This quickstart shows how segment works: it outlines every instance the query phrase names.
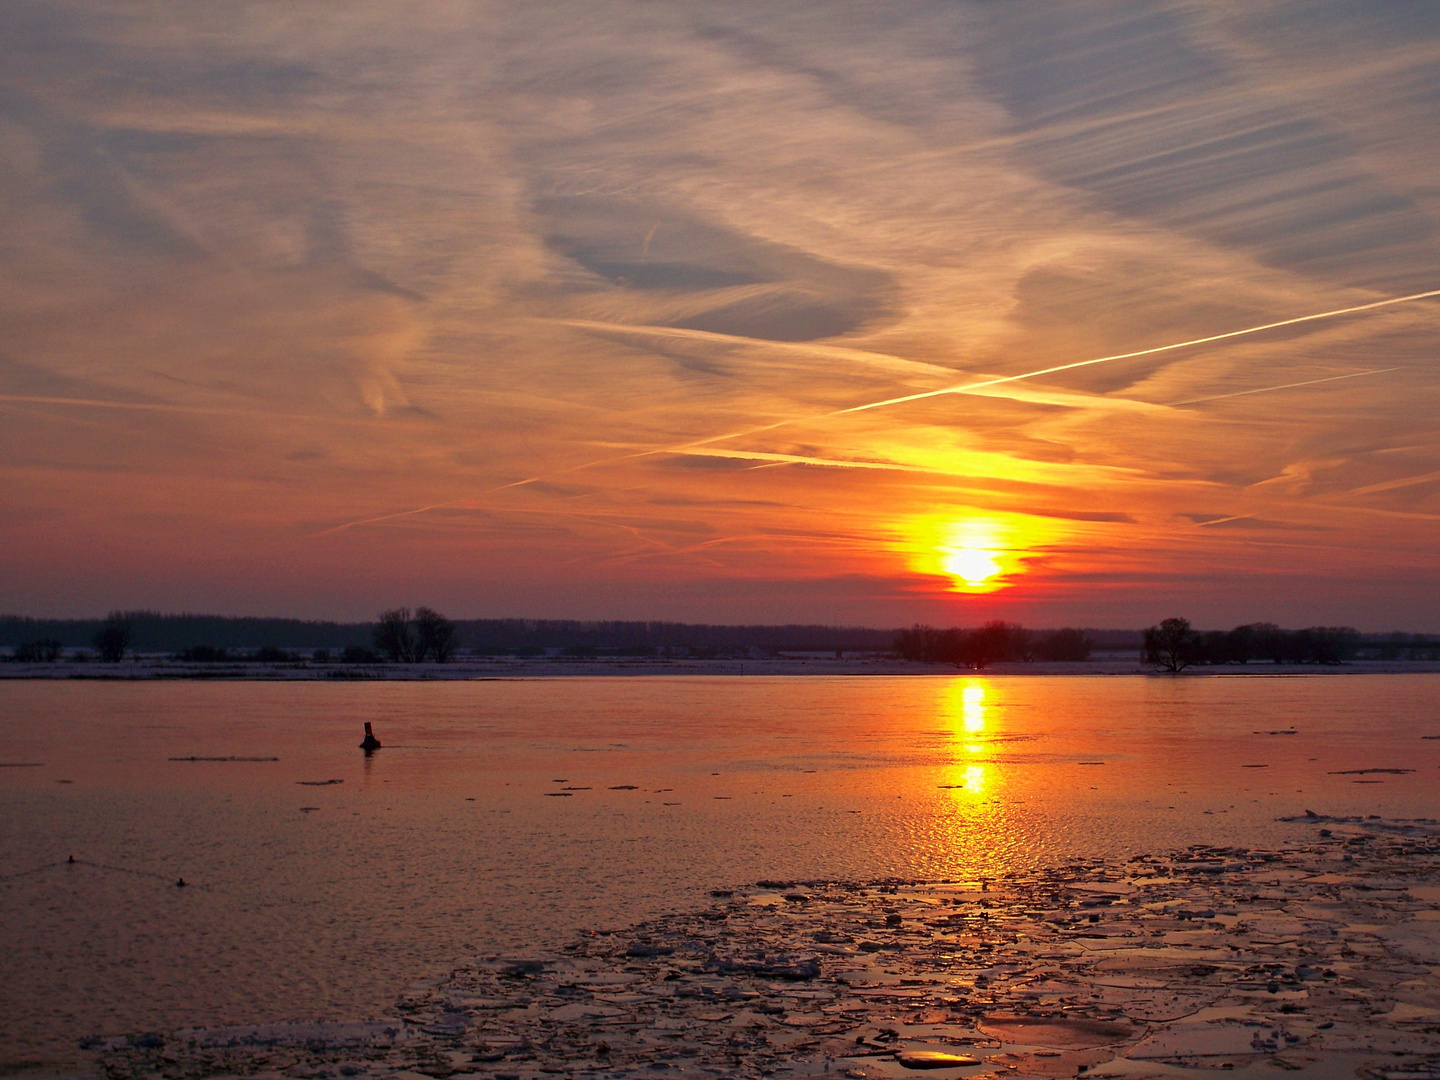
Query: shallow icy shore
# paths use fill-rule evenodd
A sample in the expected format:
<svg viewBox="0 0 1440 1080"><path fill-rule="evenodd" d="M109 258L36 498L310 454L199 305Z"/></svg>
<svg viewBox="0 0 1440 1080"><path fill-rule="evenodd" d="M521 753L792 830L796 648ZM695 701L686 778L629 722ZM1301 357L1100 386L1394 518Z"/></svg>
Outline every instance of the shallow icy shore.
<svg viewBox="0 0 1440 1080"><path fill-rule="evenodd" d="M596 928L555 953L473 957L400 996L394 1016L362 1022L195 1029L86 1042L87 1066L107 1077L257 1075L305 1078L429 1076L535 1080L550 1076L797 1076L896 1077L914 1072L1140 1079L1221 1069L1248 1076L1362 1077L1366 1080L1436 1080L1440 1065L1440 822L1306 816L1314 841L1278 852L1206 847L1118 862L1092 861L977 881L777 882L714 891L700 909L623 928Z"/></svg>

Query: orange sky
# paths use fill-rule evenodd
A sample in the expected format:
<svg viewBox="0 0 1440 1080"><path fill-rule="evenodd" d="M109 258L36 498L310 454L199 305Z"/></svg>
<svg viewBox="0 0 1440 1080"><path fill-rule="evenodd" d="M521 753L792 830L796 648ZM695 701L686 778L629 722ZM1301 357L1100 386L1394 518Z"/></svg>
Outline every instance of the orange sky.
<svg viewBox="0 0 1440 1080"><path fill-rule="evenodd" d="M214 4L12 0L0 16L0 608L28 614L95 614L115 606L355 618L396 603L428 603L454 615L893 624L1011 618L1032 625L1138 626L1177 613L1216 627L1259 619L1440 631L1440 296L1046 374L1032 373L1440 288L1440 12L1432 5L1345 3L449 3Z"/></svg>

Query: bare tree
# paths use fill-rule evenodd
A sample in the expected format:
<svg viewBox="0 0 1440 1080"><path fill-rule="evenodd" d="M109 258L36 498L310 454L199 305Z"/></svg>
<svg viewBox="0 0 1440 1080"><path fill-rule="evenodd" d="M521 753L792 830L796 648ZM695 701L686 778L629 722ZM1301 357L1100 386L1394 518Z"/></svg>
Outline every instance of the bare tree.
<svg viewBox="0 0 1440 1080"><path fill-rule="evenodd" d="M93 638L93 643L103 661L112 663L121 661L130 643L131 635L131 624L129 619L119 612L112 612Z"/></svg>
<svg viewBox="0 0 1440 1080"><path fill-rule="evenodd" d="M1158 626L1151 626L1144 631L1144 661L1175 674L1198 660L1199 636L1184 618L1170 618L1162 621Z"/></svg>
<svg viewBox="0 0 1440 1080"><path fill-rule="evenodd" d="M1084 661L1089 659L1094 646L1092 641L1084 631L1076 628L1064 628L1048 632L1042 635L1037 643L1036 654L1038 659L1049 661Z"/></svg>
<svg viewBox="0 0 1440 1080"><path fill-rule="evenodd" d="M997 662L1029 659L1031 634L1019 625L993 619L976 629L964 632L954 662L957 667L966 667L981 670Z"/></svg>
<svg viewBox="0 0 1440 1080"><path fill-rule="evenodd" d="M416 642L412 627L411 609L402 607L381 612L373 632L373 639L377 652L392 662L410 663L416 660Z"/></svg>
<svg viewBox="0 0 1440 1080"><path fill-rule="evenodd" d="M15 648L12 657L15 661L31 663L38 662L54 662L60 659L63 647L59 641L54 639L39 639L23 643Z"/></svg>
<svg viewBox="0 0 1440 1080"><path fill-rule="evenodd" d="M456 629L453 623L435 610L422 606L415 611L414 618L416 660L424 660L428 655L437 663L446 663L452 657L456 643Z"/></svg>

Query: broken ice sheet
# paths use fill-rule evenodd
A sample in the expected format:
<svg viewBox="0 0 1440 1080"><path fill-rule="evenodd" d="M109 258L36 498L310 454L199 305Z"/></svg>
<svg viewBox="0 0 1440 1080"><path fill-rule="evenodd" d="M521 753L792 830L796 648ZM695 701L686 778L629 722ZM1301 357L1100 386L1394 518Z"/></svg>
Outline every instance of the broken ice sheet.
<svg viewBox="0 0 1440 1080"><path fill-rule="evenodd" d="M777 882L713 892L707 906L615 931L586 934L550 956L476 957L400 997L394 1019L294 1032L228 1029L95 1041L96 1068L111 1076L269 1072L285 1076L421 1074L537 1078L543 1074L868 1076L1004 1074L1137 1080L1174 1067L1301 1071L1317 1079L1360 1074L1372 1080L1440 1080L1440 992L1432 966L1440 961L1440 829L1435 823L1314 817L1309 840L1279 851L1203 848L1121 862L1089 861L976 882Z"/></svg>

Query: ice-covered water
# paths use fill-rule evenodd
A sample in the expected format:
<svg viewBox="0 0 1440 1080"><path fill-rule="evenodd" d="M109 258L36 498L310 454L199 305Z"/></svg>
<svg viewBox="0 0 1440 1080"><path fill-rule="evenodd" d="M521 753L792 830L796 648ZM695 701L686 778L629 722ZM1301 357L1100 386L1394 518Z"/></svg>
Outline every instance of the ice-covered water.
<svg viewBox="0 0 1440 1080"><path fill-rule="evenodd" d="M707 889L768 877L959 877L1053 863L1077 855L1116 857L1201 843L1284 846L1299 828L1276 819L1308 809L1333 814L1440 815L1440 675L1294 678L774 678L564 679L459 683L151 684L49 682L0 684L0 1062L67 1058L83 1035L292 1019L356 1019L388 1011L398 991L426 970L473 949L544 947L582 928L625 924L654 913L692 907ZM368 760L357 749L363 721L373 722L386 747Z"/></svg>

